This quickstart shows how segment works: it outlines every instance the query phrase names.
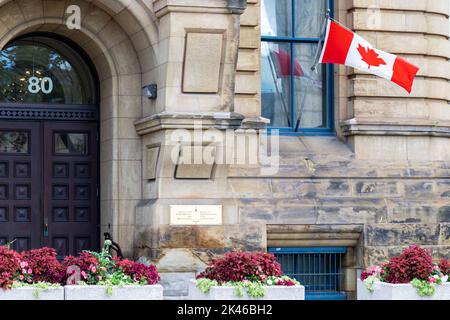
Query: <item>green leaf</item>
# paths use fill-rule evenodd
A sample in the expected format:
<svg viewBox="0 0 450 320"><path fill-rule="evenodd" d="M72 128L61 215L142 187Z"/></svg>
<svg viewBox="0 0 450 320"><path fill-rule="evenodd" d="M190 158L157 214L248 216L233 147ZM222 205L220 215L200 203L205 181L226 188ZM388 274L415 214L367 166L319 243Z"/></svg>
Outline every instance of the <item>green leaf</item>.
<svg viewBox="0 0 450 320"><path fill-rule="evenodd" d="M436 289L434 284L428 282L427 280L414 279L411 281L411 285L412 285L416 288L418 295L422 297L429 296L433 296L435 292Z"/></svg>

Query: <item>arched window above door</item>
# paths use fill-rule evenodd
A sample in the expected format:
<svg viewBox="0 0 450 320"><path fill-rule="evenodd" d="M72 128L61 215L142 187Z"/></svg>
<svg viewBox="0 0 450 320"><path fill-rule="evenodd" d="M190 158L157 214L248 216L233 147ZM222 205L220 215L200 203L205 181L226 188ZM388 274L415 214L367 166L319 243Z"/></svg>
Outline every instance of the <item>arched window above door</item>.
<svg viewBox="0 0 450 320"><path fill-rule="evenodd" d="M48 105L93 105L97 103L97 93L95 89L95 82L92 69L83 57L74 49L63 41L43 36L30 36L21 38L8 44L0 53L0 103L8 103Z"/></svg>

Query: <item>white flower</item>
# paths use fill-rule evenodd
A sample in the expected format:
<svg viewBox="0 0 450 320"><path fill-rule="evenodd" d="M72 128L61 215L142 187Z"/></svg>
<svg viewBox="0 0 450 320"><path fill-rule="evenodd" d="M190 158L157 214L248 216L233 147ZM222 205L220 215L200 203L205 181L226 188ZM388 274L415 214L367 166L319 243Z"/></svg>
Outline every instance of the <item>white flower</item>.
<svg viewBox="0 0 450 320"><path fill-rule="evenodd" d="M439 275L435 275L433 276L435 279L439 279L440 278Z"/></svg>
<svg viewBox="0 0 450 320"><path fill-rule="evenodd" d="M444 275L441 279L443 283L449 282L448 281L449 277L447 274L445 277Z"/></svg>
<svg viewBox="0 0 450 320"><path fill-rule="evenodd" d="M268 285L272 285L273 283L273 281L272 280L268 280L267 283Z"/></svg>

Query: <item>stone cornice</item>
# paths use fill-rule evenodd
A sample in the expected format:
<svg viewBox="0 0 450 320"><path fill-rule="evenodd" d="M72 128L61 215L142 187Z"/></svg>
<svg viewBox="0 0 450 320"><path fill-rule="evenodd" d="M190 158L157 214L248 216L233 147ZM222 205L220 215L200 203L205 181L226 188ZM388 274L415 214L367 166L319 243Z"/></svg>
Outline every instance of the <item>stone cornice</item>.
<svg viewBox="0 0 450 320"><path fill-rule="evenodd" d="M215 112L193 113L167 112L164 112L150 116L145 117L135 122L136 131L139 135L143 135L167 129L194 129L201 125L201 130L207 130L212 128L221 130L232 129L236 130L241 129L264 129L266 126L268 121L264 118L245 118L242 114L231 112Z"/></svg>
<svg viewBox="0 0 450 320"><path fill-rule="evenodd" d="M450 123L428 120L413 120L407 123L403 120L398 122L386 120L387 121L360 119L351 119L341 123L341 125L344 135L349 136L359 135L396 136L419 136L442 137L450 137Z"/></svg>
<svg viewBox="0 0 450 320"><path fill-rule="evenodd" d="M200 13L223 13L242 14L246 8L247 2L246 0L154 0L153 3L155 15L159 18L165 15L170 12L177 12Z"/></svg>

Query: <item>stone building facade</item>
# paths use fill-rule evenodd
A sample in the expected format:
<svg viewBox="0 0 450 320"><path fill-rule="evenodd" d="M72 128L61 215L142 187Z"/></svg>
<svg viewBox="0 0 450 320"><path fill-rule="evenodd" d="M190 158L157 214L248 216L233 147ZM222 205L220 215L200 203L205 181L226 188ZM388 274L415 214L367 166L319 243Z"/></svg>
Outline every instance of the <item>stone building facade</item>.
<svg viewBox="0 0 450 320"><path fill-rule="evenodd" d="M100 229L91 241L92 247L106 231L119 243L127 256L144 257L154 262L171 279L187 277L202 269L210 258L230 250L265 250L269 247L346 247L347 252L343 266L346 277L345 291L352 292L358 268L384 260L410 244L417 243L432 249L436 257L450 254L450 81L449 0L334 0L332 8L334 17L381 49L404 57L421 68L410 96L388 81L337 65L331 74L332 133L327 135L279 135L279 171L265 175L262 164L219 163L217 156L226 149L216 145L213 137L203 134L210 129L233 132L238 136L250 139L264 135L268 122L262 113L261 78L261 0L0 0L0 46L4 49L25 37L67 39L81 50L95 71L94 86L98 88L97 117L92 118L99 128L97 161L98 183L98 206L89 207ZM216 225L174 225L170 219L172 205L222 205L222 222ZM7 100L1 107L14 110L14 119L6 113L1 114L0 124L3 130L20 119L53 122L62 120L42 115L25 119ZM212 147L214 163L186 164L173 160ZM67 237L60 232L49 244L64 248L80 245L83 236L72 234ZM81 26L77 28L67 28L70 4L80 7ZM142 87L157 84L157 99L144 96ZM74 180L75 199L81 195L87 182ZM64 195L64 181L51 182L57 195ZM192 139L189 143L172 140L181 131ZM0 201L0 207L11 212L17 207ZM72 123L81 123L81 119L64 119ZM0 156L0 163L9 163L7 158ZM6 188L17 184L0 182ZM95 186L91 186L92 197L96 197ZM43 105L29 107L35 112Z"/></svg>

